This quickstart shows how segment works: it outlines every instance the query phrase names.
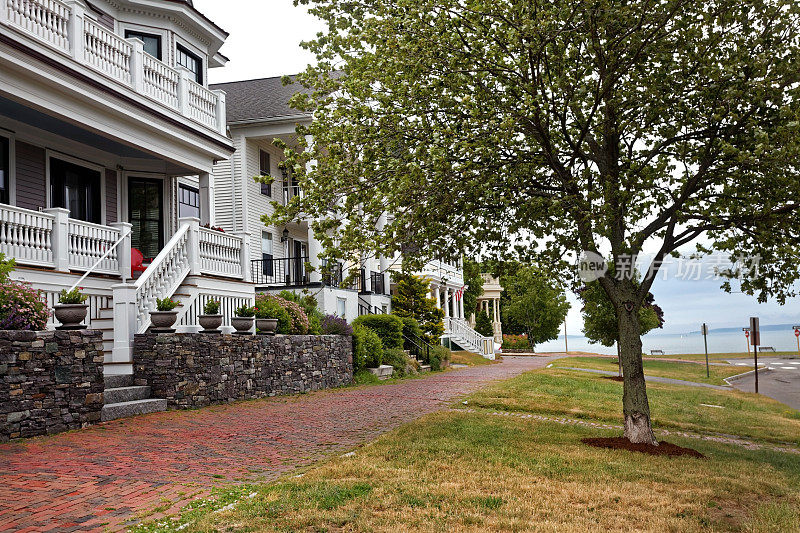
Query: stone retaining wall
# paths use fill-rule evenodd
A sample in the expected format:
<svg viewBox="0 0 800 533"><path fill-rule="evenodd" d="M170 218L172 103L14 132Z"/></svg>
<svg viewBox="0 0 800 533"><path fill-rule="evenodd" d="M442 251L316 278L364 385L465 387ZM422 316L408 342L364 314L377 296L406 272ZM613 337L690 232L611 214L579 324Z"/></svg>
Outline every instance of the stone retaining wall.
<svg viewBox="0 0 800 533"><path fill-rule="evenodd" d="M102 333L97 330L36 332L20 331L0 331L0 443L12 439L51 434L83 427L100 421L103 404L103 348Z"/></svg>
<svg viewBox="0 0 800 533"><path fill-rule="evenodd" d="M191 334L159 334L147 333L135 336L134 349L134 371L136 385L150 385L153 398L167 399L169 408L193 408L235 401L278 395L294 394L346 385L353 381L352 345L350 336L258 336Z"/></svg>

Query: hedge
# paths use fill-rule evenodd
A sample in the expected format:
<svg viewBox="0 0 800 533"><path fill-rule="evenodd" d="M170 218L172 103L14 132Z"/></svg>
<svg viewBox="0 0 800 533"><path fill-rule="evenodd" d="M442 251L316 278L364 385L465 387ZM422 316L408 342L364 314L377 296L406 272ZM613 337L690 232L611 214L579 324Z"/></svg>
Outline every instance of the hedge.
<svg viewBox="0 0 800 533"><path fill-rule="evenodd" d="M403 333L404 325L402 320L398 317L394 315L365 315L359 317L352 322L354 326L363 326L375 332L380 339L384 349L403 349Z"/></svg>

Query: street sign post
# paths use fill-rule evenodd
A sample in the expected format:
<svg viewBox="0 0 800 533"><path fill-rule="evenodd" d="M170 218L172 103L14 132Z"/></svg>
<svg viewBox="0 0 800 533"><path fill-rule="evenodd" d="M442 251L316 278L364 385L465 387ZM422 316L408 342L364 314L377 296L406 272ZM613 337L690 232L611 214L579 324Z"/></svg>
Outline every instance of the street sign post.
<svg viewBox="0 0 800 533"><path fill-rule="evenodd" d="M758 370L758 349L760 342L759 317L750 317L750 337L753 348L754 362L755 392L757 395L759 391Z"/></svg>
<svg viewBox="0 0 800 533"><path fill-rule="evenodd" d="M794 332L795 337L796 337L798 349L798 356L800 356L800 326L793 326Z"/></svg>
<svg viewBox="0 0 800 533"><path fill-rule="evenodd" d="M707 324L703 323L701 328L704 339L705 353L707 372L707 378L710 378L709 360L708 355L708 343L707 345L708 328Z"/></svg>
<svg viewBox="0 0 800 533"><path fill-rule="evenodd" d="M750 339L749 341L750 333L750 329L748 328L743 328L744 333L745 333L748 357L749 359L750 353Z"/></svg>

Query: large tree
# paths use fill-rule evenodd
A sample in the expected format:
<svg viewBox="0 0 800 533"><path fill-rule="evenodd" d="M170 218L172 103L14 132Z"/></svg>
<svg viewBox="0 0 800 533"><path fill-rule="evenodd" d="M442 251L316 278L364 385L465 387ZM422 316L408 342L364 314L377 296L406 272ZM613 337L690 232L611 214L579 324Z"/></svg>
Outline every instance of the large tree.
<svg viewBox="0 0 800 533"><path fill-rule="evenodd" d="M797 165L800 160L800 61L798 43L800 4L790 0L297 0L328 24L328 29L307 45L318 61L299 78L309 89L293 99L294 107L314 112L315 122L299 129L300 147L287 151L294 175L306 194L279 208L270 220L278 223L306 215L330 256L354 260L367 249L382 254L401 249L409 267L436 256L512 250L547 267L552 275L574 279L576 255L585 250L610 257L618 267L646 249L655 251L638 286L631 271L598 280L617 311L624 380L625 435L633 442L655 443L642 368L639 311L664 258L694 242L727 254L759 253L768 268L734 268L745 292L785 298L798 276L794 248L800 241L800 182ZM385 212L392 216L385 226L378 221Z"/></svg>
<svg viewBox="0 0 800 533"><path fill-rule="evenodd" d="M526 266L519 269L514 275L509 277L504 287L510 301L504 312L524 329L531 347L534 351L537 344L556 339L570 307L562 288L556 285L547 274L532 266Z"/></svg>

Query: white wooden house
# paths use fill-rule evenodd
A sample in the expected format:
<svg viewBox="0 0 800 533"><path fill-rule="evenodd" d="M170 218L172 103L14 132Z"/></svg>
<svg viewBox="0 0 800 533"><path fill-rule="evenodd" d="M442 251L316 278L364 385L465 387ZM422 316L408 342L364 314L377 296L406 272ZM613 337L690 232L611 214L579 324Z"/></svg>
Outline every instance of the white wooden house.
<svg viewBox="0 0 800 533"><path fill-rule="evenodd" d="M227 135L224 91L208 89L208 69L224 66L226 58L218 52L228 34L196 10L190 0L8 0L0 4L0 252L16 260L15 278L25 280L44 291L52 306L59 291L79 283L90 297L89 327L105 331L107 374L131 374L131 336L147 329L156 298L174 297L182 302L178 323L183 330L193 330L203 303L212 295L222 299L225 313L253 299L246 236L215 231L202 226L215 226L213 169L215 162L229 159L235 148ZM131 249L141 250L146 270L139 275L131 272Z"/></svg>

